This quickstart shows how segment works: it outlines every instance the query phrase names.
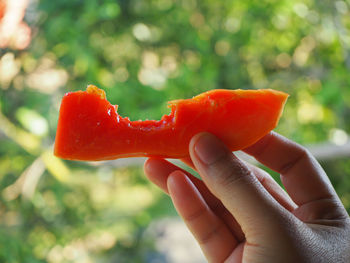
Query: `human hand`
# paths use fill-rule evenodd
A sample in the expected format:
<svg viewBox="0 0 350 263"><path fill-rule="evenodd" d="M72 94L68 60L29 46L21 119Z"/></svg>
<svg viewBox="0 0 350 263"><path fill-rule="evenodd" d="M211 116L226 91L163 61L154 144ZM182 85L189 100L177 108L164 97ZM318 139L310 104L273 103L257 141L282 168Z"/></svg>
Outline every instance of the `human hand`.
<svg viewBox="0 0 350 263"><path fill-rule="evenodd" d="M258 161L281 174L281 180L285 188L286 192L276 183L268 173L235 157L215 136L203 132L193 137L189 147L191 159L183 161L195 168L201 176L201 180L163 159L151 158L146 161L144 169L149 179L170 195L175 207L196 239L209 262L273 262L318 262L350 262L350 218L322 168L305 148L275 133L270 133L255 144L244 151L255 157Z"/></svg>

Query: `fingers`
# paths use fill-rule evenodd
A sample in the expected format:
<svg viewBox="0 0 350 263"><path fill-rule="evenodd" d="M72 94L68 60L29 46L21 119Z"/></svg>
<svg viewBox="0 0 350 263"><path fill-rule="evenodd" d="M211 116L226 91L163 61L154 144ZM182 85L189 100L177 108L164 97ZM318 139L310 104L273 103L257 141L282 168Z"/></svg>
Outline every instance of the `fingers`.
<svg viewBox="0 0 350 263"><path fill-rule="evenodd" d="M310 202L327 198L335 198L336 194L327 176L321 167L311 154L306 149L299 145L273 132L264 137L254 145L244 150L244 151L253 156L260 162L270 168L280 173L282 182L288 193L296 204L301 206Z"/></svg>
<svg viewBox="0 0 350 263"><path fill-rule="evenodd" d="M144 169L145 173L150 180L158 186L165 192L168 193L167 181L168 177L172 172L180 170L189 178L196 187L208 205L215 214L218 215L229 228L233 234L238 240L244 240L244 235L239 225L227 209L223 205L220 200L215 197L208 189L204 183L199 179L194 176L171 163L163 159L155 158L150 158L145 162Z"/></svg>
<svg viewBox="0 0 350 263"><path fill-rule="evenodd" d="M278 203L291 212L295 210L298 207L289 196L280 186L271 176L271 175L266 172L263 170L255 166L248 163L245 163L248 167L253 173L264 187Z"/></svg>
<svg viewBox="0 0 350 263"><path fill-rule="evenodd" d="M177 170L182 170L195 185L202 195L208 204L212 209L222 211L225 207L218 207L220 202L207 188L203 182L199 179L175 165L163 159L157 158L149 158L145 163L144 170L145 168L145 173L149 179L159 187L166 193L168 194L168 191L166 183L169 174ZM275 181L268 173L257 167L248 163L245 163L257 178L260 182L273 197L284 207L290 211L293 211L297 206L290 198L286 193ZM194 168L193 162L189 159L183 159L182 161L189 165L192 164L192 168Z"/></svg>
<svg viewBox="0 0 350 263"><path fill-rule="evenodd" d="M224 223L214 214L192 182L187 177L182 171L175 171L169 175L167 182L167 187L175 207L178 212L200 245L209 262L223 262L232 252L237 245L237 241Z"/></svg>
<svg viewBox="0 0 350 263"><path fill-rule="evenodd" d="M221 200L224 205L234 216L240 225L247 238L250 232L255 230L254 225L259 224L263 224L267 227L272 226L282 212L282 208L273 198L259 182L246 165L235 157L225 145L215 137L207 133L202 133L193 137L190 143L190 152L191 158L197 170L200 174L203 180L212 193Z"/></svg>
<svg viewBox="0 0 350 263"><path fill-rule="evenodd" d="M220 201L210 192L202 181L189 173L169 162L163 159L155 158L149 158L145 163L144 167L144 171L148 178L159 187L166 193L168 193L167 184L167 180L169 175L174 171L179 170L186 174L187 176L206 199L206 200L210 206L217 206Z"/></svg>

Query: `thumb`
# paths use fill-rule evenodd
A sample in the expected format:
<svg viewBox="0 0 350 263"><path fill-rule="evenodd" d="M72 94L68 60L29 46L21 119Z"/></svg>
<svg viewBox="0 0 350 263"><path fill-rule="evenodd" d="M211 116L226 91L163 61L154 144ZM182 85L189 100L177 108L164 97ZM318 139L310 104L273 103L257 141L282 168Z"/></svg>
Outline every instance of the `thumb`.
<svg viewBox="0 0 350 263"><path fill-rule="evenodd" d="M273 227L282 214L282 208L261 184L246 165L233 155L229 149L220 141L214 136L208 133L201 133L194 136L190 143L189 149L192 161L203 180L209 189L224 205L232 214L240 225L246 236L252 231L254 231L258 225L263 225L265 229L268 226Z"/></svg>

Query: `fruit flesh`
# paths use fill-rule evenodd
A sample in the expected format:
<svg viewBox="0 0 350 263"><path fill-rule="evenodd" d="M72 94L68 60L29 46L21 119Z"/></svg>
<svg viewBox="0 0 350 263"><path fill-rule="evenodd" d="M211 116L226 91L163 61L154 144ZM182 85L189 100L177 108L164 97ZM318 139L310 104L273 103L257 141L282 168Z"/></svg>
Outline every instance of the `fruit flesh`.
<svg viewBox="0 0 350 263"><path fill-rule="evenodd" d="M104 91L90 85L86 91L67 93L62 101L55 142L55 155L64 159L79 160L104 160L128 157L147 156L170 158L182 158L188 156L188 145L191 137L200 132L211 132L225 142L232 151L243 149L252 144L276 127L288 95L282 92L271 90L214 90L203 93L191 99L171 101L167 104L171 110L170 114L163 116L160 120L130 121L128 117L123 118L117 112L117 106L111 104L107 101Z"/></svg>

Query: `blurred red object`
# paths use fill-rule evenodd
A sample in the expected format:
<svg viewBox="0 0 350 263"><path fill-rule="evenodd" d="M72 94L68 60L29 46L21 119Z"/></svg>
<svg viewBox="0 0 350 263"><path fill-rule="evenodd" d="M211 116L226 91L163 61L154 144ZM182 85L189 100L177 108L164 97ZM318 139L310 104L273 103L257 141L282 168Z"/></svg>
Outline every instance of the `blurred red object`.
<svg viewBox="0 0 350 263"><path fill-rule="evenodd" d="M31 38L31 29L27 24L22 21L24 17L25 13L25 9L27 8L29 0L0 0L0 48L4 48L8 47L14 49L25 49L30 44Z"/></svg>
<svg viewBox="0 0 350 263"><path fill-rule="evenodd" d="M5 9L5 2L1 0L0 1L0 18L1 20L4 15Z"/></svg>

